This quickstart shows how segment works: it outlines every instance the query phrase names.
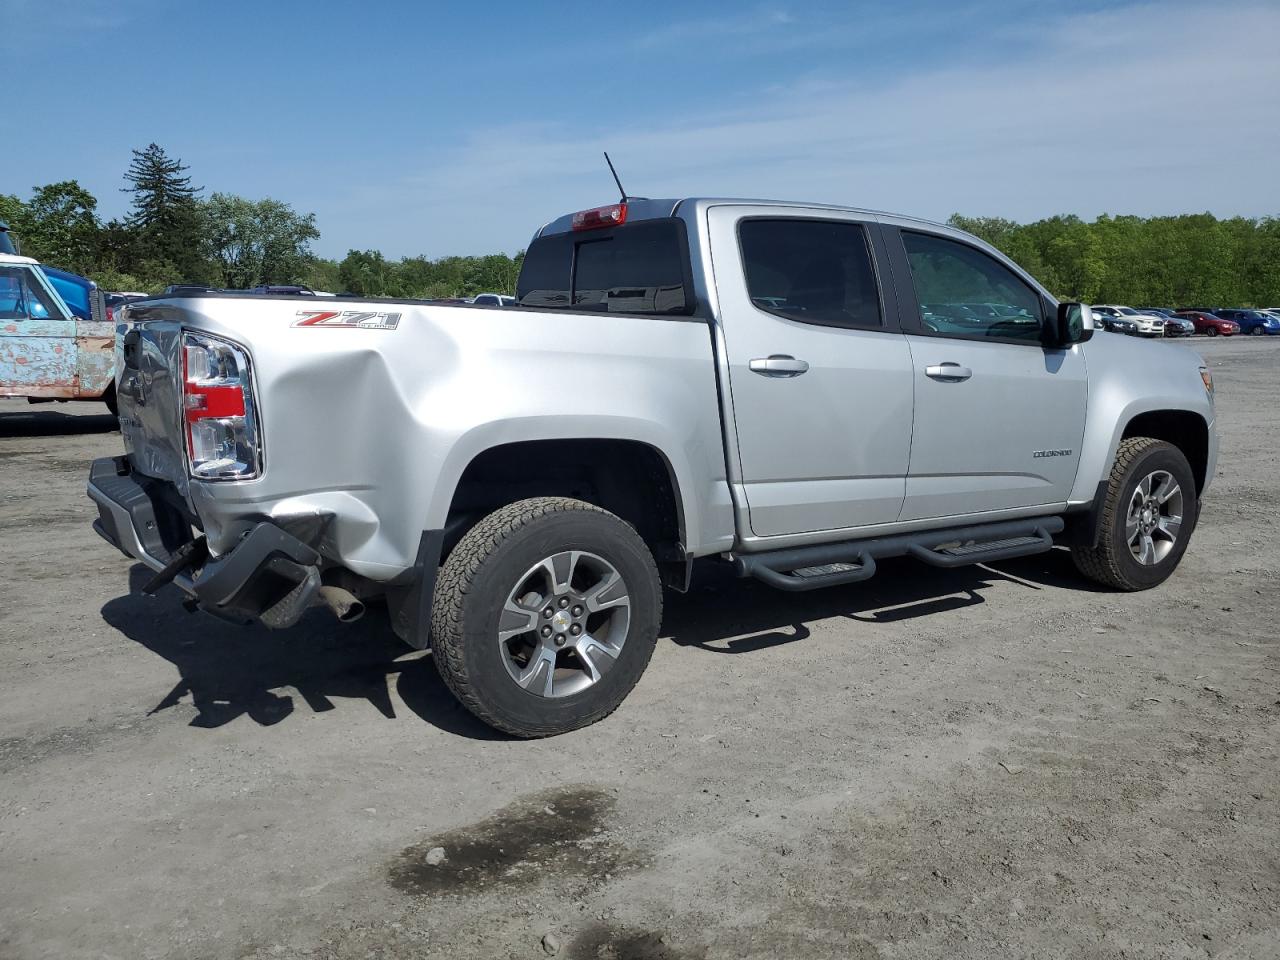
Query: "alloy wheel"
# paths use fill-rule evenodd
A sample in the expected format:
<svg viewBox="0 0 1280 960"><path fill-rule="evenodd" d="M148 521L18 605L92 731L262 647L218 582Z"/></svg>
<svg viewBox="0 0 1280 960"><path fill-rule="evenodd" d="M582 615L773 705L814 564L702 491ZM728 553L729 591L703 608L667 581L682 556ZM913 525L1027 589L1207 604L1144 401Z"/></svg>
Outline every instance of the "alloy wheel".
<svg viewBox="0 0 1280 960"><path fill-rule="evenodd" d="M1125 535L1130 551L1137 562L1146 566L1158 564L1168 556L1176 544L1184 513L1184 500L1180 485L1168 471L1157 470L1144 477L1138 484L1131 497L1126 517Z"/></svg>
<svg viewBox="0 0 1280 960"><path fill-rule="evenodd" d="M630 626L630 599L625 581L615 567L601 556L581 551L563 551L548 557L533 566L515 583L502 608L497 638L509 677L526 691L542 697L557 698L576 694L599 682L619 658Z"/></svg>

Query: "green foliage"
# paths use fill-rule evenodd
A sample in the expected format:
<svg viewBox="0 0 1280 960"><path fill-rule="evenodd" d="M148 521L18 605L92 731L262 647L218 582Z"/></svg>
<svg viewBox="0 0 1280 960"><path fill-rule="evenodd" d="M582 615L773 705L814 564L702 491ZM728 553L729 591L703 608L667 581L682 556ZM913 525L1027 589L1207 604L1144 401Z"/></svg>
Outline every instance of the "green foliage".
<svg viewBox="0 0 1280 960"><path fill-rule="evenodd" d="M133 233L132 260L161 260L173 264L188 280L199 281L209 279L208 263L201 254L204 243L203 219L198 198L199 189L191 187L191 178L183 174L188 168L176 159L170 159L160 146L152 142L143 150L134 150L132 160L124 178L128 184L122 191L133 194L133 208L126 222Z"/></svg>
<svg viewBox="0 0 1280 960"><path fill-rule="evenodd" d="M502 254L473 257L454 256L431 260L424 257L411 257L389 262L379 251L352 251L336 266L338 281L337 290L370 297L429 298L463 297L485 292L513 294L523 258L523 251L512 257Z"/></svg>
<svg viewBox="0 0 1280 960"><path fill-rule="evenodd" d="M215 193L203 205L203 232L213 261L220 273L219 284L227 287L244 288L267 284L298 283L307 270L309 259L309 242L319 236L313 214L298 215L286 204L269 198L256 202L228 194Z"/></svg>
<svg viewBox="0 0 1280 960"><path fill-rule="evenodd" d="M36 258L66 265L66 269L82 273L95 264L99 225L96 215L97 200L75 181L64 181L37 188L32 198L26 205L27 235L22 237L27 254Z"/></svg>
<svg viewBox="0 0 1280 960"><path fill-rule="evenodd" d="M983 238L1022 266L1061 298L1096 303L1160 306L1263 306L1280 302L1280 220L1237 218L1222 220L1205 213L1164 217L1102 216L1090 224L1074 216L1057 216L1023 225L1000 219L951 216L949 223Z"/></svg>
<svg viewBox="0 0 1280 960"><path fill-rule="evenodd" d="M101 223L95 198L74 180L35 187L29 199L0 193L0 220L8 221L25 254L96 279L104 289L158 291L170 283L193 282L232 287L301 283L316 289L372 297L431 298L471 296L481 292L514 293L524 254L389 260L376 250L350 250L340 262L313 256L309 245L319 237L313 214L295 212L288 204L269 198L256 201L216 192L203 201L183 164L154 143L135 152L124 178L133 200L128 218ZM1021 225L1003 218L953 216L949 222L980 237L1003 251L1063 299L1161 306L1259 306L1280 303L1280 217L1218 219L1207 213L1164 217L1102 216L1090 223L1068 214Z"/></svg>

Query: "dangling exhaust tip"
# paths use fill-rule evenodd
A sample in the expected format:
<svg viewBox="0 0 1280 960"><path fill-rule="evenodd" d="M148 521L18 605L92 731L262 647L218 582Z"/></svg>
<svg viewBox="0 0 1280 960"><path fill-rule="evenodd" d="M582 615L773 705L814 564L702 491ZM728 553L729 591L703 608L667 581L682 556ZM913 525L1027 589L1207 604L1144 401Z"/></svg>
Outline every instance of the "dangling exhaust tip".
<svg viewBox="0 0 1280 960"><path fill-rule="evenodd" d="M340 587L325 585L319 588L317 595L318 600L332 611L340 622L351 623L357 621L365 614L365 604L349 591Z"/></svg>

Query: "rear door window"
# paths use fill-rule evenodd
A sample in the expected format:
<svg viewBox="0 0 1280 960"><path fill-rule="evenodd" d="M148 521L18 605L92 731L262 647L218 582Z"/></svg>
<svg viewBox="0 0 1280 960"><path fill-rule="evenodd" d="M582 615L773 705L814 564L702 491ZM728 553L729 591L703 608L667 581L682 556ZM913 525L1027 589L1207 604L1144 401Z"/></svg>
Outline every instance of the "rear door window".
<svg viewBox="0 0 1280 960"><path fill-rule="evenodd" d="M536 239L527 252L518 282L517 297L522 306L559 307L586 311L643 314L691 314L693 309L687 241L683 222L675 217L633 223L604 230L557 234Z"/></svg>
<svg viewBox="0 0 1280 960"><path fill-rule="evenodd" d="M862 224L840 221L759 218L744 220L738 230L749 295L755 307L794 320L821 325L860 328L879 328L883 323L880 298L866 230Z"/></svg>

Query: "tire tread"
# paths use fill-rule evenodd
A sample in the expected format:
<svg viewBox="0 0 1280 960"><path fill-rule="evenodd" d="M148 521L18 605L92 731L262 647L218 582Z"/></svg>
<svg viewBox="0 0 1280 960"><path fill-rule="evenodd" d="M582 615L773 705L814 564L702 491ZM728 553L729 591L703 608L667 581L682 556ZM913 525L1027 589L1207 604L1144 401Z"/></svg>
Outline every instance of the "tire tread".
<svg viewBox="0 0 1280 960"><path fill-rule="evenodd" d="M1103 508L1099 541L1096 546L1074 546L1070 553L1079 572L1089 579L1118 590L1133 591L1143 588L1125 575L1118 562L1118 555L1110 534L1117 519L1117 512L1122 509L1121 494L1128 478L1130 468L1142 456L1153 449L1163 447L1176 448L1164 441L1148 437L1132 437L1121 441L1108 482Z"/></svg>
<svg viewBox="0 0 1280 960"><path fill-rule="evenodd" d="M469 530L449 555L438 574L431 616L431 646L433 659L444 682L459 701L480 720L494 728L521 738L539 738L565 732L563 726L552 724L510 724L488 708L476 691L465 660L463 622L464 608L476 577L492 555L526 526L548 515L568 512L595 513L623 527L630 535L635 536L633 528L607 510L584 501L563 497L538 497L515 502L504 506L485 517ZM584 726L609 716L619 703L589 714L578 726ZM644 553L655 580L659 572L647 548ZM658 618L660 623L662 595L659 590ZM646 655L643 666L647 666L652 654L651 648Z"/></svg>

